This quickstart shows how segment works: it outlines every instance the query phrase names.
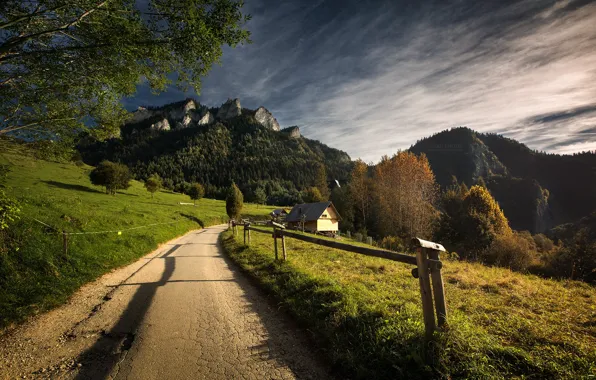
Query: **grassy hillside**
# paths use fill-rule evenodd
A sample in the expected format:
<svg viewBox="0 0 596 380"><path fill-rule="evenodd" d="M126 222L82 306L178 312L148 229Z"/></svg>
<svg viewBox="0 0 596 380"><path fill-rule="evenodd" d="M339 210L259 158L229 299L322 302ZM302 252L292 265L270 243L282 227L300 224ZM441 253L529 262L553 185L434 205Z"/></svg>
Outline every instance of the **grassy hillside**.
<svg viewBox="0 0 596 380"><path fill-rule="evenodd" d="M581 282L554 281L470 263L447 261L443 267L449 317L449 328L445 333L436 333L432 344L425 343L418 281L411 276L411 266L287 239L288 262L275 264L271 235L252 233L251 247L243 247L242 234L235 238L228 232L223 237L224 247L231 257L280 300L280 307L287 309L319 339L331 361L343 375L352 378L474 378L491 379L514 378L589 378L596 375L596 289Z"/></svg>
<svg viewBox="0 0 596 380"><path fill-rule="evenodd" d="M0 237L0 328L27 316L61 304L79 287L112 269L129 263L154 249L160 244L190 230L227 221L224 202L208 199L200 200L195 208L191 205L179 205L179 202L191 202L187 196L168 192L157 192L153 200L141 183L134 181L128 190L120 192L115 196L106 195L102 189L91 185L88 178L89 167L78 167L73 165L36 160L27 156L25 152L0 153L0 163L11 165L6 191L21 203L21 219ZM67 257L63 255L61 236L51 229L34 220L34 218L61 231L76 232L117 231L106 233L70 236ZM272 209L245 204L244 214L265 215ZM157 223L161 224L135 229L130 229Z"/></svg>

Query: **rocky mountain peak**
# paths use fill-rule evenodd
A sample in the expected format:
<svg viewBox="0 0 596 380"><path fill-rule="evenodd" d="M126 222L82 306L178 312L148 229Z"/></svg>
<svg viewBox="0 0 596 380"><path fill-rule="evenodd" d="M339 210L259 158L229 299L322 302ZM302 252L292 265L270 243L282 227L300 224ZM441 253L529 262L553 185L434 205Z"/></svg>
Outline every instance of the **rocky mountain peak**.
<svg viewBox="0 0 596 380"><path fill-rule="evenodd" d="M275 117L265 108L262 106L257 109L255 115L255 119L261 124L267 128L276 131L280 131L280 126Z"/></svg>
<svg viewBox="0 0 596 380"><path fill-rule="evenodd" d="M217 113L216 118L226 120L241 115L242 111L241 105L239 99L235 98L236 99L228 99L219 109Z"/></svg>

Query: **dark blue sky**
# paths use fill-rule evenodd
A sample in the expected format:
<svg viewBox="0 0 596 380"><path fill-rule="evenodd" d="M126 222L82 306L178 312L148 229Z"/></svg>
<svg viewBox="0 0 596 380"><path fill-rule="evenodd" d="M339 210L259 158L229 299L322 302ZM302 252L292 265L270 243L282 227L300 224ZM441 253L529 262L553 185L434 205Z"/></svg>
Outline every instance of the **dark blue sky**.
<svg viewBox="0 0 596 380"><path fill-rule="evenodd" d="M254 108L263 105L275 115L282 126L298 125L305 136L346 151L353 157L375 162L383 155L407 148L418 139L448 128L464 125L480 131L498 132L519 140L536 149L562 153L596 149L596 4L589 1L484 1L470 0L448 1L353 1L296 0L288 1L246 0L245 10L253 16L248 26L254 43L233 49L225 48L221 66L216 66L204 80L200 96L173 89L156 97L142 86L135 98L125 100L126 108L133 109L140 105L160 105L192 96L207 106L219 105L230 97L239 98L243 107Z"/></svg>

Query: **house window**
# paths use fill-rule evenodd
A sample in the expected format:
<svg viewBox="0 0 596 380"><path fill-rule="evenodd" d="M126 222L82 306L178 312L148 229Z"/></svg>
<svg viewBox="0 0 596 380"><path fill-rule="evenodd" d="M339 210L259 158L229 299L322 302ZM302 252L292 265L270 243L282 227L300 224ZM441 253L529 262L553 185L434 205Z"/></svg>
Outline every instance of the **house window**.
<svg viewBox="0 0 596 380"><path fill-rule="evenodd" d="M329 216L325 213L323 214L322 215L323 218L327 218Z"/></svg>

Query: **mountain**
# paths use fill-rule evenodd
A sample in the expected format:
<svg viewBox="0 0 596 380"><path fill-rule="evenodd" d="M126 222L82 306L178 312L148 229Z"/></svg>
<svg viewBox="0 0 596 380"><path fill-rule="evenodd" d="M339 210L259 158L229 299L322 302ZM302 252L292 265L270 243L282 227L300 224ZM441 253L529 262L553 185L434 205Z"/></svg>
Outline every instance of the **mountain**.
<svg viewBox="0 0 596 380"><path fill-rule="evenodd" d="M590 152L567 155L548 154L531 150L522 143L499 135L478 133L468 128L453 128L421 140L410 148L413 153L426 153L439 184L443 187L450 186L453 176L470 186L477 183L482 176L486 185L503 209L512 227L517 230L528 230L535 233L545 231L557 225L578 220L596 209L596 154Z"/></svg>
<svg viewBox="0 0 596 380"><path fill-rule="evenodd" d="M121 129L121 136L104 142L83 139L78 147L85 162L94 165L105 159L124 163L129 166L137 179L143 180L155 172L163 178L167 188L183 191L191 182L199 182L205 185L208 196L219 198L224 196L223 192L233 181L239 186L249 201L255 190L260 187L264 189L271 203L280 204L292 204L300 200L300 192L308 187L318 185L317 178L326 177L330 183L337 179L341 184L347 181L353 162L346 153L301 136L298 126L282 129L274 116L264 106L254 110L242 108L239 99L230 99L219 107L208 108L192 99L182 101L159 107L140 107Z"/></svg>

